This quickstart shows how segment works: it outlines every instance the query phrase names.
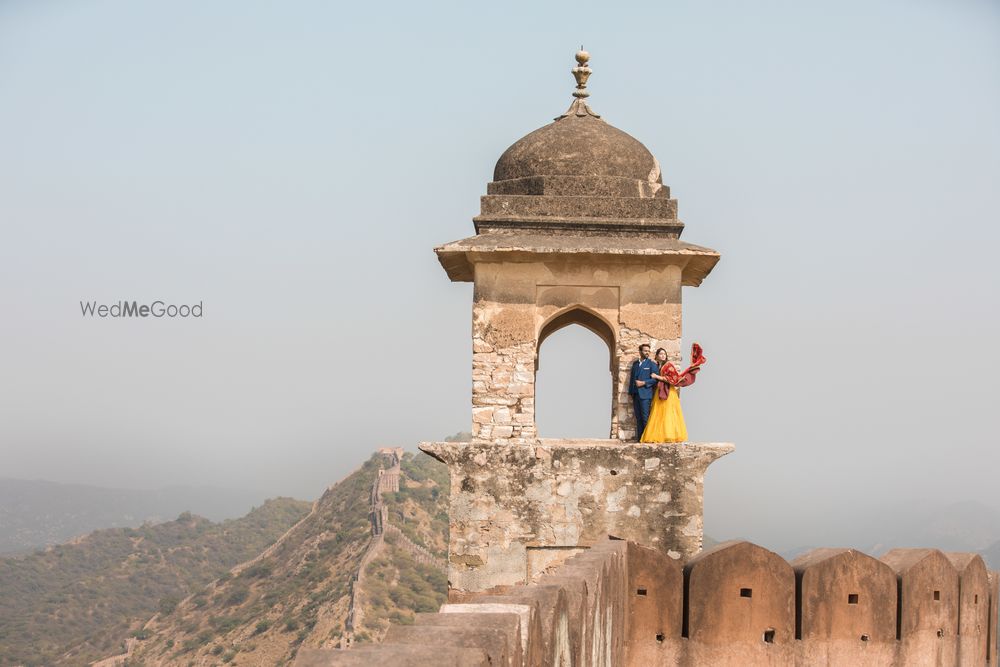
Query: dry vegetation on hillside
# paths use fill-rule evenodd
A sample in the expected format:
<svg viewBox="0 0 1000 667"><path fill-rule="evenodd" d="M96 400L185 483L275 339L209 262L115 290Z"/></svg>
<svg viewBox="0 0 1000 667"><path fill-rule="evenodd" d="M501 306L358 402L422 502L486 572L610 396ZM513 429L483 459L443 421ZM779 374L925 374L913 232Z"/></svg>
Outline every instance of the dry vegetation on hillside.
<svg viewBox="0 0 1000 667"><path fill-rule="evenodd" d="M344 635L354 575L371 538L368 512L371 486L385 458L376 454L355 472L331 488L316 503L313 512L257 562L237 574L221 578L179 604L174 610L151 620L129 665L289 665L300 646L336 646ZM355 641L379 640L390 619L405 623L415 612L435 608L445 599L446 581L441 570L419 562L387 536L385 547L367 568L362 626L355 629ZM446 543L448 481L444 466L423 455L405 454L399 493L385 493L390 522L406 537L432 553L443 555Z"/></svg>
<svg viewBox="0 0 1000 667"><path fill-rule="evenodd" d="M21 558L0 559L0 666L80 665L118 651L122 641L159 610L170 610L178 601L241 562L257 554L307 513L310 504L290 499L274 499L255 509L243 518L217 523L186 513L174 521L131 529L109 529L95 532L82 539Z"/></svg>

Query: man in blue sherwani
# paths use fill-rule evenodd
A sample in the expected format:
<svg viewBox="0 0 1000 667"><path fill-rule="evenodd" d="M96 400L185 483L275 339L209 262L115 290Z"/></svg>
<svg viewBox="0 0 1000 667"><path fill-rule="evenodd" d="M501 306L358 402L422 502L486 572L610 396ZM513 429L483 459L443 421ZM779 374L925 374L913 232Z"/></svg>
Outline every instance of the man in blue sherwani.
<svg viewBox="0 0 1000 667"><path fill-rule="evenodd" d="M631 369L628 392L633 397L633 404L636 421L636 441L640 440L649 417L650 409L657 381L651 377L652 373L657 372L658 368L655 361L649 358L651 349L649 344L643 344L639 346L640 358L633 362Z"/></svg>

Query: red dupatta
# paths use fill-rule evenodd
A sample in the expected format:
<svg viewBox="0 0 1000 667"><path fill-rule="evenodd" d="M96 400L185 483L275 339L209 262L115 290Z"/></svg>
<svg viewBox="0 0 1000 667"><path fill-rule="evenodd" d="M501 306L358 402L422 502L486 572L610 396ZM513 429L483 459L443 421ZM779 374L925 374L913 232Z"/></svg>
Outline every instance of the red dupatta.
<svg viewBox="0 0 1000 667"><path fill-rule="evenodd" d="M680 374L669 361L660 370L660 375L667 378L666 382L660 382L658 388L658 394L661 400L667 400L670 386L685 387L695 384L696 376L702 366L707 360L699 343L692 344L691 365Z"/></svg>

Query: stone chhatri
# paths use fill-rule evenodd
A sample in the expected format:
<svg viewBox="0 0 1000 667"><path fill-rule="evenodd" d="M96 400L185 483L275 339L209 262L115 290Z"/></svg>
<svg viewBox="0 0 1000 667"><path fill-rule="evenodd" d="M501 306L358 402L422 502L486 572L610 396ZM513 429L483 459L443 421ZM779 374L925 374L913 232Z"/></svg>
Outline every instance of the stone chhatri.
<svg viewBox="0 0 1000 667"><path fill-rule="evenodd" d="M790 563L763 547L744 541L726 542L702 551L703 478L708 465L735 448L729 443L638 444L622 442L636 435L625 383L639 342L663 347L678 362L681 330L681 286L698 286L720 258L714 251L681 242L675 202L670 200L651 155L638 141L604 123L586 105L589 54L577 53L575 100L566 115L515 143L501 158L476 221L476 236L435 249L451 280L475 282L473 313L473 441L421 444L421 449L447 464L451 478L449 517L449 603L437 614L419 614L413 627L392 627L382 645L344 651L299 651L295 667L379 664L533 667L537 665L714 667L882 665L886 667L996 665L1000 578L975 554L946 554L930 549L893 550L878 560L849 549L814 549ZM540 347L548 335L572 323L588 328L608 344L613 395L609 440L538 439L534 420L534 381Z"/></svg>
<svg viewBox="0 0 1000 667"><path fill-rule="evenodd" d="M475 221L476 235L435 249L451 280L475 282L473 310L472 437L471 443L425 443L421 449L449 465L451 480L449 577L453 590L473 591L530 581L538 572L611 535L659 550L670 559L688 558L699 550L702 542L702 479L709 463L733 450L731 444L625 445L637 435L626 383L640 342L666 348L672 361L680 362L682 286L698 286L720 258L716 251L679 241L683 228L655 158L638 140L608 124L588 107L589 54L582 50L576 56L574 100L566 114L515 142L499 159ZM590 330L608 345L611 391L607 440L539 440L535 420L535 383L541 345L549 335L574 323Z"/></svg>
<svg viewBox="0 0 1000 667"><path fill-rule="evenodd" d="M996 665L1000 579L977 555L922 549L893 550L879 560L850 549L815 549L790 562L763 547L744 541L725 542L702 551L703 478L709 464L735 448L729 443L638 444L623 442L635 435L625 382L639 342L662 345L677 362L681 331L681 286L698 286L720 257L714 251L681 242L675 206L656 175L641 171L653 158L638 142L603 122L585 104L589 54L577 53L575 101L567 114L516 143L502 156L476 222L477 235L435 249L451 280L475 282L473 313L473 441L421 444L421 449L447 464L451 475L449 517L449 602L436 614L418 614L413 626L391 628L383 644L345 651L299 650L296 667L381 664L533 667L537 665L715 667L858 665L961 667ZM608 345L613 396L609 440L538 439L534 420L534 382L541 346L548 335L571 323L587 327Z"/></svg>
<svg viewBox="0 0 1000 667"><path fill-rule="evenodd" d="M681 286L699 286L720 258L716 251L679 240L685 225L677 218L677 203L662 183L657 161L641 142L589 113L569 113L514 143L500 158L475 220L476 235L434 249L452 281L475 282L473 313L473 436L478 441L531 444L537 437L534 419L534 383L540 343L552 332L575 323L594 331L608 344L613 388L609 436L614 439L632 439L635 427L626 385L630 365L640 341L667 348L671 361L680 362ZM574 106L586 98L589 54L581 50L574 74L577 80Z"/></svg>

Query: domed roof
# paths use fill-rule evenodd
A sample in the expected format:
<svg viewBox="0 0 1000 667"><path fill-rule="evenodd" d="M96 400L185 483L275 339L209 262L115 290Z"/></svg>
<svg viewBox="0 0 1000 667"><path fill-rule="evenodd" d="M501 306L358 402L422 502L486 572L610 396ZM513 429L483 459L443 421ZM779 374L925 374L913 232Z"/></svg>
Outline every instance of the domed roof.
<svg viewBox="0 0 1000 667"><path fill-rule="evenodd" d="M586 65L590 57L584 50L576 54L578 66L572 70L578 85L573 94L575 99L568 110L553 122L528 134L509 147L501 156L495 166L493 182L539 176L610 177L632 179L649 182L662 183L658 162L648 149L634 137L610 125L593 112L584 100L590 95L585 86L592 70Z"/></svg>
<svg viewBox="0 0 1000 667"><path fill-rule="evenodd" d="M500 181L535 176L611 176L653 182L662 182L658 162L646 147L632 136L589 114L582 115L570 114L528 134L509 147L501 156L495 166L493 181Z"/></svg>

